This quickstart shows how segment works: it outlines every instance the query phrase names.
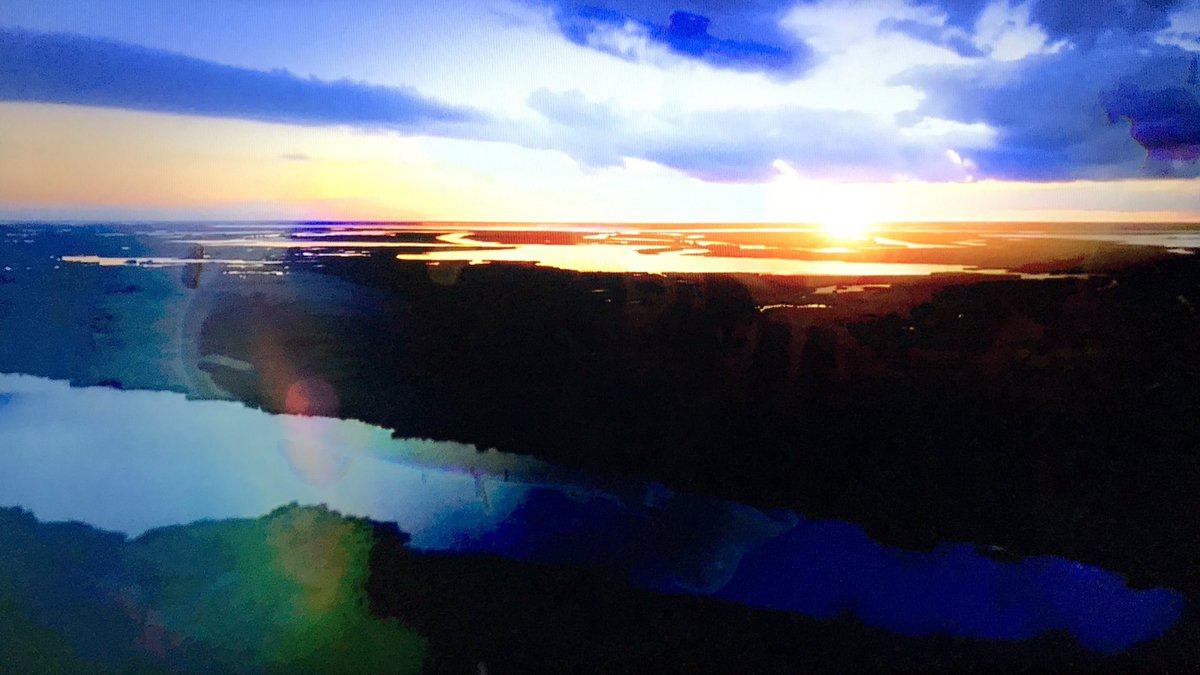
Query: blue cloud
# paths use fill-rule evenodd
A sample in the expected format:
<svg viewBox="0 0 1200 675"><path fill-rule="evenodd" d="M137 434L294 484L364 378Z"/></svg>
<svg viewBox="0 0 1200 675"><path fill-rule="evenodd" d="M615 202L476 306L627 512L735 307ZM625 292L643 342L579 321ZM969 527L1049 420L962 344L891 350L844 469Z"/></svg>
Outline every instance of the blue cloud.
<svg viewBox="0 0 1200 675"><path fill-rule="evenodd" d="M1096 43L1091 49L1070 49L1054 54L1033 55L1018 62L994 63L982 60L963 66L919 67L895 79L895 83L912 85L926 94L920 106L906 117L930 116L988 125L997 131L995 146L971 154L983 177L1020 180L1116 179L1152 174L1188 177L1200 174L1200 165L1161 165L1155 161L1174 153L1185 159L1189 128L1186 117L1197 111L1175 92L1160 100L1154 97L1185 82L1190 55L1174 47L1146 46L1135 35L1119 40L1111 38ZM1138 83L1141 94L1121 97L1111 95L1121 82ZM1130 119L1132 129L1112 122L1119 119Z"/></svg>
<svg viewBox="0 0 1200 675"><path fill-rule="evenodd" d="M1089 45L1099 36L1107 32L1122 32L1135 35L1156 31L1168 27L1170 14L1187 0L1092 0L1083 5L1076 0L1038 0L1031 5L1030 19L1042 27L1052 39L1067 38L1075 42Z"/></svg>
<svg viewBox="0 0 1200 675"><path fill-rule="evenodd" d="M284 70L262 71L224 65L179 54L69 34L43 34L0 28L0 100L99 106L310 125L358 125L410 130L428 130L442 126L481 120L483 115L466 108L451 106L427 99L411 89L371 85L347 80L329 81L299 77Z"/></svg>
<svg viewBox="0 0 1200 675"><path fill-rule="evenodd" d="M529 106L551 120L601 131L610 129L617 125L618 119L610 107L604 104L590 101L578 89L557 94L543 87L533 92L527 100Z"/></svg>
<svg viewBox="0 0 1200 675"><path fill-rule="evenodd" d="M601 6L575 0L541 0L553 8L559 32L570 41L631 60L637 56L617 49L602 38L606 31L622 31L632 27L649 40L680 56L700 61L717 68L792 76L798 75L812 63L812 50L795 36L789 36L778 29L778 20L792 3L771 1L736 3L692 2L675 3L611 1ZM710 29L718 31L719 37L711 33Z"/></svg>
<svg viewBox="0 0 1200 675"><path fill-rule="evenodd" d="M979 16L990 0L909 0L909 4L915 6L931 6L940 9L946 16L946 25L972 32Z"/></svg>
<svg viewBox="0 0 1200 675"><path fill-rule="evenodd" d="M926 42L949 49L961 56L968 57L982 57L985 53L961 32L950 31L944 26L939 26L911 20L889 19L881 22L878 30L882 33L891 32L899 33L920 41Z"/></svg>
<svg viewBox="0 0 1200 675"><path fill-rule="evenodd" d="M1030 20L1044 30L1051 40L1068 39L1078 45L1089 46L1106 33L1122 33L1130 35L1143 35L1168 27L1171 13L1190 0L1091 0L1083 4L1078 0L1033 0L1030 4ZM990 0L909 0L911 5L934 7L945 13L947 25L973 32L976 22Z"/></svg>
<svg viewBox="0 0 1200 675"><path fill-rule="evenodd" d="M1146 90L1136 85L1125 83L1116 90L1102 94L1102 101L1110 122L1129 119L1131 137L1145 149L1150 159L1160 161L1200 161L1200 102L1193 93L1182 87Z"/></svg>

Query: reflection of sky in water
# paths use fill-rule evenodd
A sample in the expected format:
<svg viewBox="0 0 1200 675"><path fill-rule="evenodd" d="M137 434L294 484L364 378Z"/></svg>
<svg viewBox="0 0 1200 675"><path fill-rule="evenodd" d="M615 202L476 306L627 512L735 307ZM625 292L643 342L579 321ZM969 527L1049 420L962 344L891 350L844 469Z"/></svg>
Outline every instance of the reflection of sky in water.
<svg viewBox="0 0 1200 675"><path fill-rule="evenodd" d="M1068 630L1090 649L1116 651L1166 631L1182 612L1183 598L1168 590L1130 591L1118 575L1056 558L1040 557L1013 563L992 560L968 545L947 545L931 552L907 552L871 541L859 526L839 522L809 521L787 513L763 513L749 507L673 494L658 487L598 490L534 459L479 452L462 444L390 438L385 430L353 421L270 415L229 402L193 401L172 393L69 388L65 383L23 376L0 375L0 505L21 505L46 520L78 520L135 535L153 527L207 518L256 517L286 502L323 503L345 513L394 522L413 535L414 547L495 553L516 559L605 565L625 571L636 584L657 590L711 594L728 600L827 618L849 611L867 623L907 634L947 633L967 637L1025 639L1050 629Z"/></svg>
<svg viewBox="0 0 1200 675"><path fill-rule="evenodd" d="M393 441L385 430L353 421L269 415L226 401L190 401L178 394L137 391L121 392L99 388L71 389L64 383L25 377L0 376L0 390L11 396L0 412L0 502L25 506L44 519L74 519L135 535L151 528L205 518L256 517L286 502L325 503L344 512L399 522L419 546L437 546L445 542L439 523L447 520L467 529L501 516L507 495L491 497L491 514L480 508L473 475L378 460L365 454L380 447L403 455L406 444L421 446L422 441ZM337 464L339 454L348 458L342 476L329 481L328 468Z"/></svg>

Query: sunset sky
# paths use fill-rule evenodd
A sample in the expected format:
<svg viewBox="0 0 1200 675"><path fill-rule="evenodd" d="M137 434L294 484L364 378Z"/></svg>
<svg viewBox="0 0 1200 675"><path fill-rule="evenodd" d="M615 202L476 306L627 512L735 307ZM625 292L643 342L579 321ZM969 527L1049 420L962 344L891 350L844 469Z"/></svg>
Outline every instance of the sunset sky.
<svg viewBox="0 0 1200 675"><path fill-rule="evenodd" d="M451 3L242 0L166 3L155 0L6 0L0 4L0 219L301 219L529 221L794 222L930 220L1200 220L1200 93L1195 64L1200 52L1200 1L1099 0L1083 11L1071 0L689 1L573 0L467 0Z"/></svg>

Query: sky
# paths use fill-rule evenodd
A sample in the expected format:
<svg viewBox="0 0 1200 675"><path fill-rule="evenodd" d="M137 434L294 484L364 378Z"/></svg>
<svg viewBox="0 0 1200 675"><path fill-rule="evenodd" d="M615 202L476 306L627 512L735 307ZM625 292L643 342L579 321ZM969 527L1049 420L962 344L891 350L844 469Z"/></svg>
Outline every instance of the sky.
<svg viewBox="0 0 1200 675"><path fill-rule="evenodd" d="M6 0L0 4L0 219L264 219L603 222L792 222L964 220L1200 221L1200 0L1095 0L1083 12L1074 0L462 0L452 3L237 0L167 3L156 0Z"/></svg>

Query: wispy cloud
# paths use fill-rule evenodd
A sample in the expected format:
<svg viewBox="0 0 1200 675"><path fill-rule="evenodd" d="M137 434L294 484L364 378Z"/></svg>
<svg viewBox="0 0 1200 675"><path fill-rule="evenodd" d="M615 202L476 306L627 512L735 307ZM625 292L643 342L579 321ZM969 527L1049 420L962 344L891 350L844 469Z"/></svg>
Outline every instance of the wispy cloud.
<svg viewBox="0 0 1200 675"><path fill-rule="evenodd" d="M387 87L346 80L331 81L301 77L285 70L263 71L229 66L184 55L71 34L43 34L0 28L0 100L85 105L311 125L350 125L435 133L454 125L481 121L484 115L469 108L444 104L424 97L411 88Z"/></svg>
<svg viewBox="0 0 1200 675"><path fill-rule="evenodd" d="M902 135L878 118L865 113L843 110L819 110L796 106L762 109L642 113L626 113L606 104L591 101L578 91L555 93L541 89L530 96L529 105L542 114L547 123L536 135L521 140L523 144L561 149L585 164L596 166L619 165L625 157L648 160L709 182L763 182L779 175L779 161L786 162L796 174L807 178L853 180L890 180L902 174L929 180L963 179L963 171L945 158L945 143L960 140L952 133L929 137Z"/></svg>

